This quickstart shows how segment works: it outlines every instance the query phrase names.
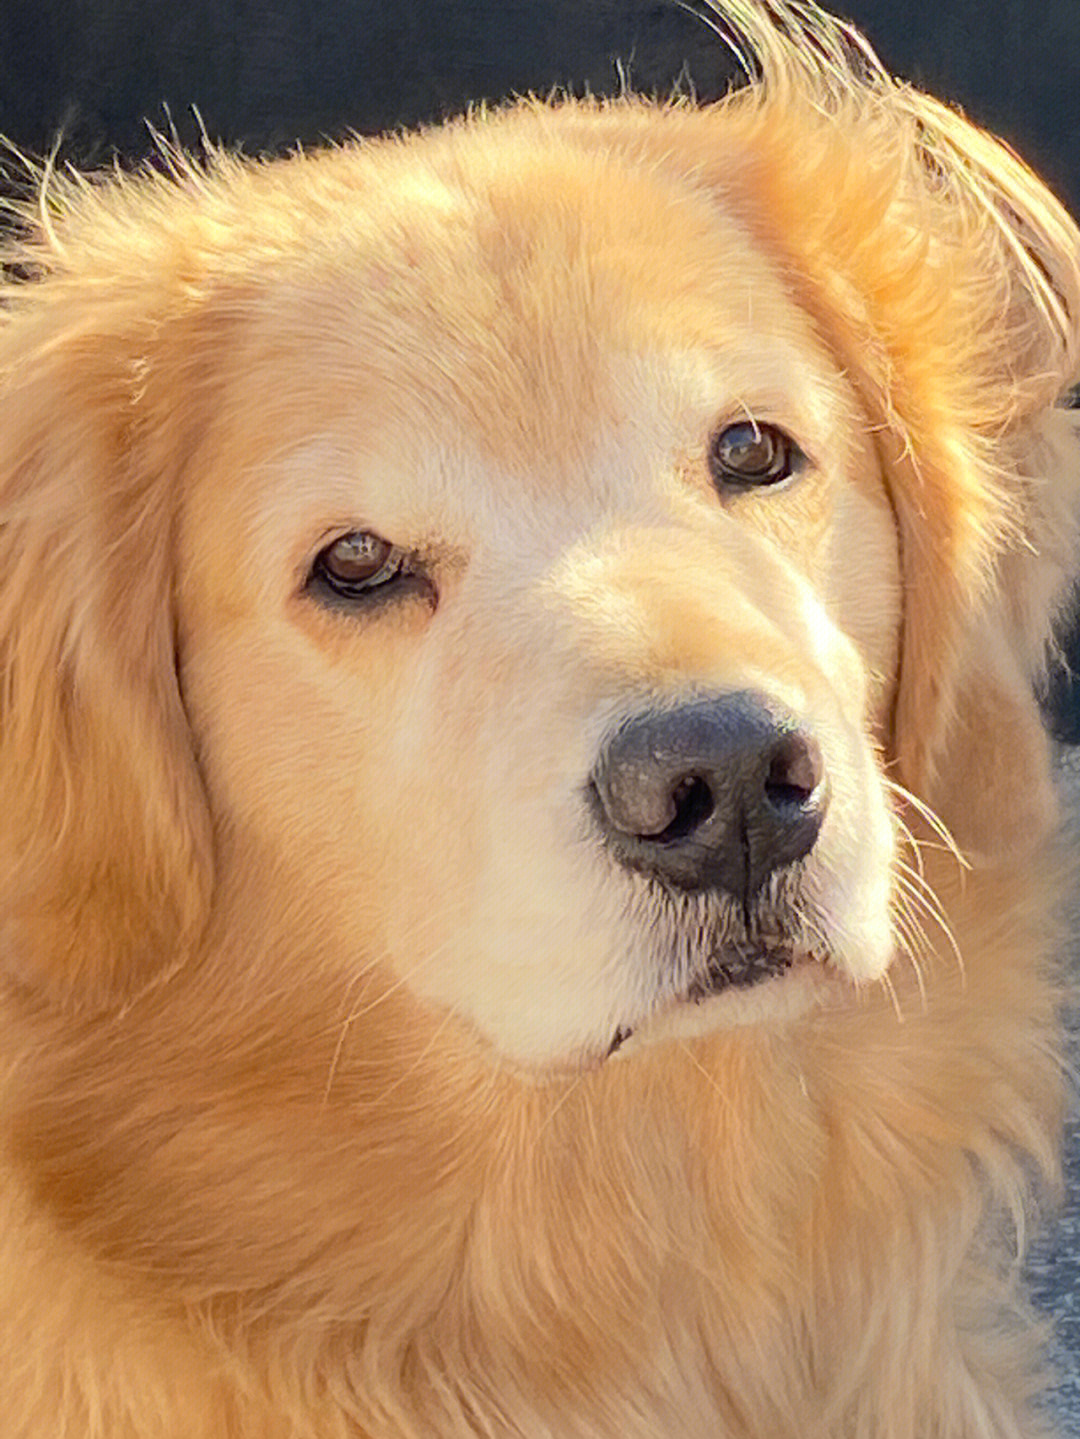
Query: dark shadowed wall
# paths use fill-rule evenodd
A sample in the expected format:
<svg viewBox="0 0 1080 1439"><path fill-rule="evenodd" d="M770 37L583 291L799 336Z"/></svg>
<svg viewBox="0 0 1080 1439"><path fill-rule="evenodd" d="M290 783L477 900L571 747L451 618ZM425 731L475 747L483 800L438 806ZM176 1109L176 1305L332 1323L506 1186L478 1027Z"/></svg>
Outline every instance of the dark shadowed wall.
<svg viewBox="0 0 1080 1439"><path fill-rule="evenodd" d="M618 61L638 89L666 91L679 77L691 79L704 98L721 92L730 74L729 58L704 25L671 0L190 0L179 7L170 0L0 0L0 130L17 143L40 149L62 128L69 153L84 163L102 160L113 148L132 156L146 148L145 117L160 121L166 104L185 138L196 138L189 107L198 106L210 135L257 150L357 129L366 132L441 118L474 100L560 85L609 93L618 87ZM870 36L891 69L957 101L1012 140L1074 201L1080 205L1080 0L847 0L840 8Z"/></svg>

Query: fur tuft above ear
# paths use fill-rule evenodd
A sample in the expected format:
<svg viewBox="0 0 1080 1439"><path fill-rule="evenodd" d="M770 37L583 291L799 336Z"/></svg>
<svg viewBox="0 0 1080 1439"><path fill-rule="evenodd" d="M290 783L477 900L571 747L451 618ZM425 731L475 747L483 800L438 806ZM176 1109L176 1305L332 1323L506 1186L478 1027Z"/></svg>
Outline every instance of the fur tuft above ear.
<svg viewBox="0 0 1080 1439"><path fill-rule="evenodd" d="M129 996L179 963L204 923L210 887L210 827L177 680L171 599L172 488L166 471L177 439L143 417L143 383L135 330L148 317L102 303L101 289L85 283L67 293L62 279L13 287L0 341L0 684L0 966L11 980L73 1003L100 1004Z"/></svg>

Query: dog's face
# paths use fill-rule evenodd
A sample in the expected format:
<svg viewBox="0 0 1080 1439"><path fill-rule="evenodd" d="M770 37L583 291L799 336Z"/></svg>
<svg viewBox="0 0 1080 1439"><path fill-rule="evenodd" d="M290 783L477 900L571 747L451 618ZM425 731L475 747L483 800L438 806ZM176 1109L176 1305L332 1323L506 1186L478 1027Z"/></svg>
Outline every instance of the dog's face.
<svg viewBox="0 0 1080 1439"><path fill-rule="evenodd" d="M272 899L279 941L308 944L347 993L409 992L510 1064L541 1070L594 1064L671 1035L792 1017L817 999L882 979L900 945L893 776L980 848L998 851L1046 826L1046 765L1028 683L1051 607L1067 488L1028 482L1060 466L1061 426L1050 405L1075 365L1076 270L1066 220L1022 169L957 119L897 109L885 130L845 89L827 99L850 125L782 88L773 108L531 107L402 142L254 168L220 161L216 173L73 201L67 247L11 332L5 587L7 770L20 794L5 836L5 903L13 974L85 1004L130 994L223 935L248 934ZM1011 762L988 795L982 774L1007 749Z"/></svg>
<svg viewBox="0 0 1080 1439"><path fill-rule="evenodd" d="M243 359L223 370L218 415L194 455L179 536L181 682L216 816L279 863L291 890L329 932L346 975L375 965L469 1022L500 1056L532 1067L596 1061L658 1014L665 1032L788 1013L830 975L861 983L879 978L892 958L890 812L875 751L887 734L901 623L896 525L861 404L771 263L721 203L558 138L526 143L511 171L495 167L498 146L479 133L437 152L418 182L414 155L394 155L360 231L304 255L251 290Z"/></svg>

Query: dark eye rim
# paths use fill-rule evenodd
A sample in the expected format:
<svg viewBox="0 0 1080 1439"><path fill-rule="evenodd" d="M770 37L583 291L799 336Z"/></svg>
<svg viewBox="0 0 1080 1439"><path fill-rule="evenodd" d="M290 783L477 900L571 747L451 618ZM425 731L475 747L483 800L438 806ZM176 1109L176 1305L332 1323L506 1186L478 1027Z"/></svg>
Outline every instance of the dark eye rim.
<svg viewBox="0 0 1080 1439"><path fill-rule="evenodd" d="M709 438L707 458L710 475L717 489L726 492L740 492L757 489L773 489L781 487L801 473L808 464L808 457L788 431L778 424L751 417L727 422L716 429ZM767 435L777 442L779 462L759 471L737 469L724 464L719 453L720 442L734 430L747 430L756 435Z"/></svg>

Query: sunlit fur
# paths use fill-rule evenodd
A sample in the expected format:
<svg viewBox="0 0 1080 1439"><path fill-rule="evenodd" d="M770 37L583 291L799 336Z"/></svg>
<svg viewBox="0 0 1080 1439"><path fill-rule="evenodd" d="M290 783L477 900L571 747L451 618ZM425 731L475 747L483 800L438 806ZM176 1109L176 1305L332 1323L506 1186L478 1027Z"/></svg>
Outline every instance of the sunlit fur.
<svg viewBox="0 0 1080 1439"><path fill-rule="evenodd" d="M756 79L717 106L528 102L424 134L269 163L163 153L169 173L89 181L48 174L14 244L0 322L0 1355L0 1426L10 1439L1025 1439L1052 1433L1040 1412L1041 1336L1017 1277L1031 1219L1055 1183L1062 1080L1053 953L1062 875L1046 746L1031 693L1072 550L1080 444L1060 398L1079 368L1080 235L1022 163L955 113L887 78L855 37L809 6L731 1L715 13ZM662 968L696 924L620 873L589 832L579 794L604 735L638 709L747 685L781 699L820 733L834 795L821 840L791 890L821 948L796 974L703 1007L662 1009ZM367 524L424 555L440 594L353 616L322 609L303 588L312 558L333 535ZM809 436L812 472L776 495L717 496L701 461L709 429L748 410ZM605 1041L631 1010L643 1032L605 1063Z"/></svg>

